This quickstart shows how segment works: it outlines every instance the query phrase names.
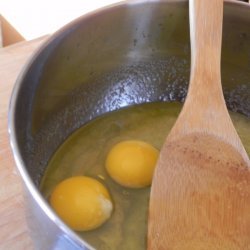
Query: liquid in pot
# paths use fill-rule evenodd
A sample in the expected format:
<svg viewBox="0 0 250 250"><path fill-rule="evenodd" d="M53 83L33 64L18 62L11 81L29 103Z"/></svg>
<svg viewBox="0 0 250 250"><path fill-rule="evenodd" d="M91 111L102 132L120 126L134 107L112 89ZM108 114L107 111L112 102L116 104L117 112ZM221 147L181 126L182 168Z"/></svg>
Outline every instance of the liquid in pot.
<svg viewBox="0 0 250 250"><path fill-rule="evenodd" d="M110 219L103 225L99 228L88 232L78 232L81 237L90 244L97 249L103 250L110 249L119 249L123 250L132 249L146 249L147 220L149 199L150 187L139 189L124 188L112 180L107 173L104 165L106 157L110 149L117 143L124 140L142 140L149 143L160 150L161 146L174 123L182 107L181 103L151 103L133 106L109 113L90 122L72 134L58 149L50 161L45 174L41 183L41 191L47 199L56 185L63 180L69 177L79 175L84 175L92 177L103 183L110 191L114 205L114 210ZM250 153L250 119L237 113L230 113L237 131L249 155Z"/></svg>

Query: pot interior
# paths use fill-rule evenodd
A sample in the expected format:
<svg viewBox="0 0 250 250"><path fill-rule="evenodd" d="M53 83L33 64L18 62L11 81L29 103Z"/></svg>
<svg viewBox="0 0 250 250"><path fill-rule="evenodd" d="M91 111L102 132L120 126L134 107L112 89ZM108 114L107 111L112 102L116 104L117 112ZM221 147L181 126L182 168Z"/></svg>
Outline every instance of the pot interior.
<svg viewBox="0 0 250 250"><path fill-rule="evenodd" d="M38 51L20 79L20 85L15 106L15 126L17 141L25 166L34 183L38 186L48 162L55 151L64 140L74 131L91 120L105 113L128 106L149 102L157 102L184 101L187 93L190 69L190 55L188 9L188 1L162 1L160 2L140 2L132 4L121 4L81 18L70 24L57 33ZM222 77L223 89L228 108L232 111L239 112L250 118L250 7L226 1L224 12L222 55Z"/></svg>

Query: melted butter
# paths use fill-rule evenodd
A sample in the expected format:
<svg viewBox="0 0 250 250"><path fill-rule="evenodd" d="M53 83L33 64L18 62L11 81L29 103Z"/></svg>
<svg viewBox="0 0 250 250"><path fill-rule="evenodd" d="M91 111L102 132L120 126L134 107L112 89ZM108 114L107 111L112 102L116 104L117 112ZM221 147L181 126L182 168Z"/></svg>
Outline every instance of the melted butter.
<svg viewBox="0 0 250 250"><path fill-rule="evenodd" d="M80 175L85 175L96 178L103 183L109 190L111 194L115 208L111 218L104 225L97 229L92 231L79 233L82 238L94 247L101 250L118 249L122 250L133 249L146 249L147 218L149 197L150 188L136 189L131 189L122 187L112 181L106 172L104 166L106 155L113 145L120 141L130 139L143 140L160 149L166 137L173 125L181 109L182 105L178 103L151 103L131 107L109 113L92 121L75 132L64 142L54 155L50 161L41 184L41 190L47 199L57 183L71 176ZM250 153L250 119L242 115L235 113L230 113L232 119L239 135L249 155Z"/></svg>

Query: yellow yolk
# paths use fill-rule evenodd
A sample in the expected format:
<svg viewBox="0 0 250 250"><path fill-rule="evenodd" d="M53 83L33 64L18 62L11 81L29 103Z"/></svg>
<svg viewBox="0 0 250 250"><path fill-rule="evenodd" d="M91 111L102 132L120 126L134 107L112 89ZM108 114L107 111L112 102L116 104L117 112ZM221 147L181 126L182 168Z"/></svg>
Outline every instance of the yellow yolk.
<svg viewBox="0 0 250 250"><path fill-rule="evenodd" d="M139 188L147 186L151 184L154 170L158 158L159 152L158 150L146 142L134 140L127 140L129 141L124 141L117 144L110 150L107 156L105 165L107 171L113 180L123 186L133 188Z"/></svg>
<svg viewBox="0 0 250 250"><path fill-rule="evenodd" d="M73 229L77 231L85 231L94 229L98 227L104 223L111 215L113 207L109 193L107 189L98 181L92 178L83 176L75 176L67 179L58 184L55 188L51 195L50 199L50 203L53 208L62 220Z"/></svg>

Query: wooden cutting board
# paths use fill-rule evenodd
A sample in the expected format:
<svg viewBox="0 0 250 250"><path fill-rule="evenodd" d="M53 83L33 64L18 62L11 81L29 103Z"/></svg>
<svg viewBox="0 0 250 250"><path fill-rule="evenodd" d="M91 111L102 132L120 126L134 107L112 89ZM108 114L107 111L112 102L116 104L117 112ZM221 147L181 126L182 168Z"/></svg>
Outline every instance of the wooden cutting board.
<svg viewBox="0 0 250 250"><path fill-rule="evenodd" d="M20 177L15 165L10 147L7 126L7 118L8 108L11 92L15 82L16 78L28 59L31 55L47 37L43 37L32 41L17 43L17 44L4 48L0 48L0 250L21 250L23 249L28 250L33 249L32 241L31 241L25 219L23 194L21 177Z"/></svg>

